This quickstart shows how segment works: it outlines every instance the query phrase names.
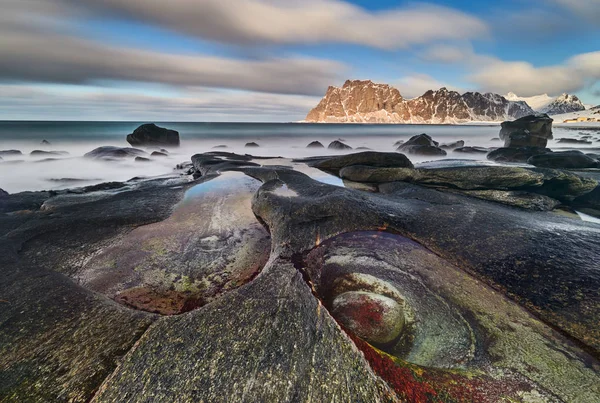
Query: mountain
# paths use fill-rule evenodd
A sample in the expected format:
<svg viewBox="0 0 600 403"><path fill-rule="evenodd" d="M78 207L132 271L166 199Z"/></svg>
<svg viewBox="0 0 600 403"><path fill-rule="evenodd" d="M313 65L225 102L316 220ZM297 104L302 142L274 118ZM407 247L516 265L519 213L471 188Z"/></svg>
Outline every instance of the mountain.
<svg viewBox="0 0 600 403"><path fill-rule="evenodd" d="M498 94L470 92L463 94L443 88L436 91L431 90L419 97L411 99L404 99L396 88L385 84L376 84L369 80L347 80L342 87L329 86L325 95L316 107L309 112L305 120L307 122L336 123L424 123L441 124L464 123L474 121L501 121L515 119L535 112L523 101L512 102Z"/></svg>
<svg viewBox="0 0 600 403"><path fill-rule="evenodd" d="M515 93L511 92L506 95L506 98L510 101L522 101L527 103L532 109L536 111L540 111L544 109L556 99L551 97L546 94L530 97L518 97Z"/></svg>
<svg viewBox="0 0 600 403"><path fill-rule="evenodd" d="M586 108L577 96L566 94L566 93L556 98L551 98L546 94L530 97L520 97L511 92L512 93L507 94L506 98L511 101L521 101L525 102L533 109L538 112L545 113L549 115L554 115L577 112L585 110Z"/></svg>
<svg viewBox="0 0 600 403"><path fill-rule="evenodd" d="M547 105L543 110L539 111L552 115L584 111L586 108L577 96L567 94L563 94Z"/></svg>

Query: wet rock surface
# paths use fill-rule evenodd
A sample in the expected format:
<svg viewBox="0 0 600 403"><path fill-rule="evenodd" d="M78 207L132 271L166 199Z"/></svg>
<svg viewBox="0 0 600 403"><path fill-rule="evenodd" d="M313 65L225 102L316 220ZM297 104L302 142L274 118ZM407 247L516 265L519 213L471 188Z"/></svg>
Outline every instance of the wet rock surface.
<svg viewBox="0 0 600 403"><path fill-rule="evenodd" d="M127 142L133 146L148 146L171 147L178 147L180 144L180 139L178 131L160 127L154 124L144 124L135 129L133 133L127 135Z"/></svg>
<svg viewBox="0 0 600 403"><path fill-rule="evenodd" d="M413 165L411 162L404 154L398 153L389 153L371 152L367 151L330 158L324 157L324 160L314 160L308 164L320 169L336 173L344 167L358 165L377 167L408 167L412 169Z"/></svg>
<svg viewBox="0 0 600 403"><path fill-rule="evenodd" d="M306 159L309 164L324 164L376 192L330 185L303 175L300 161L272 166L253 156L214 152L192 156L193 176L173 176L76 191L22 193L0 197L0 309L0 339L0 400L5 401L420 401L486 402L531 401L597 402L600 395L600 328L600 282L597 272L600 226L547 212L553 203L594 203L598 182L563 170L496 166L466 161L420 164L418 168L353 165L386 161L387 156L353 156Z"/></svg>

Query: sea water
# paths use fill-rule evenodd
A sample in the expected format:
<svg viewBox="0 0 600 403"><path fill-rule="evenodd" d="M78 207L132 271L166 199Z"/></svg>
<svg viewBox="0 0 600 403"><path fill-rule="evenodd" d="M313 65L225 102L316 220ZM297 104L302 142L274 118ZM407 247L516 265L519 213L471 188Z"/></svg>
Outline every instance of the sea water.
<svg viewBox="0 0 600 403"><path fill-rule="evenodd" d="M10 193L31 190L53 190L94 184L109 181L124 181L134 177L150 177L172 172L177 164L188 161L193 154L214 151L216 146L227 146L218 150L264 156L280 156L286 158L297 158L321 155L341 154L355 151L337 151L319 148L305 148L311 141L319 141L326 146L333 140L340 140L354 148L364 147L377 151L395 151L394 143L425 132L441 143L464 140L466 146L499 147L503 143L491 139L499 137L499 125L399 125L264 123L209 123L155 122L160 126L179 131L181 140L181 147L169 149L168 157L154 158L149 162L136 162L132 159L107 161L84 158L84 154L100 146L109 146L129 147L125 137L143 122L41 122L1 121L0 126L0 150L17 149L24 154L13 156L2 156L0 163L0 187ZM65 151L69 155L61 156L30 156L32 150ZM444 158L485 159L485 154L450 153ZM555 138L568 137L577 138L578 131L555 127ZM421 162L434 159L436 157L419 157L410 155L412 162ZM245 148L247 142L257 142L260 148ZM551 140L548 146L554 148L560 146ZM154 149L139 147L150 153ZM49 141L50 145L41 144L43 140ZM588 148L599 147L597 142Z"/></svg>

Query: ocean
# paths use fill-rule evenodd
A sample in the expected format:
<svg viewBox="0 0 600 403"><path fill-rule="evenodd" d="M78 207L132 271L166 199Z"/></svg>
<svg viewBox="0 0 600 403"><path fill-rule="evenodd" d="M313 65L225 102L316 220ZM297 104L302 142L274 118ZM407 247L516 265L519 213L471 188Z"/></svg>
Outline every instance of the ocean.
<svg viewBox="0 0 600 403"><path fill-rule="evenodd" d="M502 142L491 140L499 135L499 125L415 125L260 123L224 123L154 122L160 126L179 131L181 140L181 148L171 149L168 157L155 159L146 163L136 162L132 160L114 161L100 161L83 158L84 154L97 147L106 145L128 147L125 137L143 122L86 122L0 121L0 151L14 149L22 151L22 155L2 156L0 163L0 187L10 193L32 190L53 190L94 184L109 181L124 181L134 177L151 177L170 173L178 163L189 161L193 154L211 151L216 146L226 146L225 151L265 156L276 156L296 158L349 152L305 148L311 141L319 141L326 146L332 141L339 139L353 148L364 147L377 151L395 151L394 143L399 140L407 140L414 135L426 133L441 143L463 140L467 146L500 147ZM577 131L564 128L555 128L555 138L574 137ZM447 158L485 159L485 155L454 153L449 152ZM33 150L62 151L65 155L57 156L29 155ZM409 156L413 162L423 162L434 158ZM260 148L245 148L246 142L257 142ZM44 139L51 144L41 144ZM557 146L551 142L548 147Z"/></svg>

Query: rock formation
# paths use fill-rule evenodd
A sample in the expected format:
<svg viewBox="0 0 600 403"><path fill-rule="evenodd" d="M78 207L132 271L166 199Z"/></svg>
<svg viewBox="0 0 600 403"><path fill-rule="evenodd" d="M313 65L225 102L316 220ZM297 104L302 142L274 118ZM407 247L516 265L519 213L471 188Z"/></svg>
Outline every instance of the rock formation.
<svg viewBox="0 0 600 403"><path fill-rule="evenodd" d="M176 131L160 127L154 124L145 124L140 126L127 136L127 142L133 146L149 146L172 147L176 147L180 145L179 133Z"/></svg>
<svg viewBox="0 0 600 403"><path fill-rule="evenodd" d="M308 113L305 122L342 123L432 123L436 124L469 122L470 121L500 121L519 118L534 112L525 102L512 102L497 94L470 92L463 94L443 88L436 91L431 90L419 97L412 99L404 99L396 88L385 84L376 84L371 81L347 80L341 88L330 86L324 97L316 107Z"/></svg>
<svg viewBox="0 0 600 403"><path fill-rule="evenodd" d="M553 120L546 114L529 115L513 121L506 121L501 124L500 139L505 141L504 147L546 147L548 140L553 138L552 133L552 124Z"/></svg>
<svg viewBox="0 0 600 403"><path fill-rule="evenodd" d="M565 93L555 99L545 107L539 111L549 115L553 115L576 112L582 111L586 109L582 102L577 96L571 95Z"/></svg>

